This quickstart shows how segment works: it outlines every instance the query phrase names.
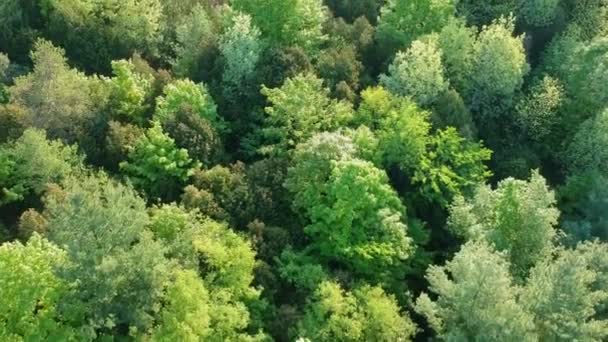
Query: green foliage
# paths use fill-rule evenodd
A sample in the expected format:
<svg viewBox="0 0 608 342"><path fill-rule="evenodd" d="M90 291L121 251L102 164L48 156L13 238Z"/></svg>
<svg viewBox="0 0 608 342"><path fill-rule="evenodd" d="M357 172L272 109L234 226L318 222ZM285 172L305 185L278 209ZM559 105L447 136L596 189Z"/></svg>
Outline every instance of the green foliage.
<svg viewBox="0 0 608 342"><path fill-rule="evenodd" d="M474 53L474 59L470 100L475 108L482 108L485 117L494 117L500 114L500 110L496 110L494 106L500 107L500 103L510 103L518 90L522 87L524 79L530 68L527 62L523 46L523 36L513 37L514 25L514 18L502 18L495 21L490 26L484 26L478 38Z"/></svg>
<svg viewBox="0 0 608 342"><path fill-rule="evenodd" d="M377 29L377 38L381 45L385 51L386 55L390 55L400 49L407 48L413 41L426 34L440 31L441 29L455 13L455 6L458 1L450 0L436 0L432 1L426 0L389 0L382 6Z"/></svg>
<svg viewBox="0 0 608 342"><path fill-rule="evenodd" d="M357 52L353 46L347 45L348 46L327 49L320 55L317 64L317 68L321 77L325 79L335 94L339 95L339 87L345 87L349 93L358 90L359 86L359 79L363 66L357 57ZM347 96L340 96L343 98L352 99Z"/></svg>
<svg viewBox="0 0 608 342"><path fill-rule="evenodd" d="M25 246L18 242L12 243L6 243L0 246L0 285L2 292L0 299L0 339L11 341L74 340L76 331L63 323L59 308L68 289L68 284L54 273L55 268L65 265L67 261L67 256L65 252L53 244L38 235L34 235Z"/></svg>
<svg viewBox="0 0 608 342"><path fill-rule="evenodd" d="M502 16L507 16L512 13L515 13L519 4L519 0L488 0L484 1L470 0L460 0L457 7L458 13L465 17L468 21L471 24L479 26L491 23L494 20ZM523 3L529 2L528 0ZM530 0L533 2L536 0Z"/></svg>
<svg viewBox="0 0 608 342"><path fill-rule="evenodd" d="M204 85L195 83L189 80L178 80L173 83L167 85L163 90L163 95L156 99L157 106L154 117L162 123L172 118L181 110L188 110L199 115L203 119L209 121L215 128L220 130L224 128L224 123L217 113L217 107L213 99Z"/></svg>
<svg viewBox="0 0 608 342"><path fill-rule="evenodd" d="M162 244L153 240L150 233L145 229L148 219L144 201L135 194L133 190L110 179L102 174L67 180L64 187L47 195L44 214L48 221L48 234L49 240L64 248L70 261L58 269L59 275L73 286L61 304L61 312L66 320L78 326L88 326L103 333L114 329L146 331L154 322L153 314L163 296L163 286L168 280L169 263L164 257Z"/></svg>
<svg viewBox="0 0 608 342"><path fill-rule="evenodd" d="M500 182L494 191L488 186L481 186L469 201L461 197L457 197L450 209L450 217L448 221L448 228L468 240L483 240L494 245L498 251L506 251L511 262L513 274L519 277L524 277L531 268L551 252L556 235L555 227L559 216L559 210L555 208L556 201L554 193L548 187L545 180L538 172L534 170L529 181L516 180L511 177Z"/></svg>
<svg viewBox="0 0 608 342"><path fill-rule="evenodd" d="M582 123L564 155L564 161L570 173L582 172L592 170L597 170L603 173L608 172L608 110L599 113L594 117L589 119Z"/></svg>
<svg viewBox="0 0 608 342"><path fill-rule="evenodd" d="M202 281L194 271L184 270L177 270L166 290L165 298L166 304L162 311L160 322L151 335L151 339L155 341L199 341L209 337L211 333L210 322L211 311L209 294Z"/></svg>
<svg viewBox="0 0 608 342"><path fill-rule="evenodd" d="M112 62L113 78L107 80L110 94L108 106L112 116L118 119L124 119L136 123L143 123L145 118L145 114L148 108L146 101L150 95L152 84L152 80L148 77L137 72L134 65L131 61L121 60Z"/></svg>
<svg viewBox="0 0 608 342"><path fill-rule="evenodd" d="M265 126L262 130L262 134L267 143L260 152L276 155L284 155L289 150L318 132L335 130L350 120L352 113L352 107L348 102L332 100L329 96L329 89L323 87L322 80L311 74L301 74L294 77L287 79L281 87L271 89L263 86L262 91L271 105L265 108L266 115Z"/></svg>
<svg viewBox="0 0 608 342"><path fill-rule="evenodd" d="M522 3L520 11L527 24L538 27L542 27L551 25L555 19L560 8L560 4L561 0L530 0Z"/></svg>
<svg viewBox="0 0 608 342"><path fill-rule="evenodd" d="M31 57L34 67L33 71L27 75L19 77L15 80L15 84L9 88L10 98L10 103L23 109L23 114L16 118L23 127L34 127L46 130L50 137L62 139L69 142L84 141L86 137L88 128L96 115L96 107L101 103L96 103L93 94L93 83L84 74L69 68L63 50L54 46L48 41L38 40L35 45Z"/></svg>
<svg viewBox="0 0 608 342"><path fill-rule="evenodd" d="M315 341L410 341L416 330L415 325L406 314L401 314L394 297L386 294L381 288L364 285L351 292L344 291L339 284L332 282L322 282L318 287L305 309L304 316L297 326L296 335L301 338L308 338Z"/></svg>
<svg viewBox="0 0 608 342"><path fill-rule="evenodd" d="M444 70L441 59L441 52L438 48L436 39L430 38L425 40L416 40L406 52L398 52L394 60L388 70L390 75L382 75L380 78L380 83L394 94L401 96L411 96L413 100L421 106L425 106L433 103L448 89L449 83L444 76Z"/></svg>
<svg viewBox="0 0 608 342"><path fill-rule="evenodd" d="M224 69L222 77L222 86L224 97L231 102L238 102L242 96L249 95L247 91L254 79L256 66L261 55L260 32L256 27L252 25L250 16L241 14L236 14L232 19L232 26L220 37L219 44L219 49L224 61Z"/></svg>
<svg viewBox="0 0 608 342"><path fill-rule="evenodd" d="M581 174L572 176L568 178L564 186L559 189L559 201L562 212L562 226L564 230L568 235L566 241L574 245L580 241L591 240L598 237L602 241L608 241L608 210L606 210L608 203L608 177L597 171L592 171Z"/></svg>
<svg viewBox="0 0 608 342"><path fill-rule="evenodd" d="M559 112L564 100L564 89L558 80L546 75L545 77L531 88L528 95L521 100L516 107L517 120L520 125L526 130L530 137L537 141L540 141L553 131L556 125L559 121Z"/></svg>
<svg viewBox="0 0 608 342"><path fill-rule="evenodd" d="M479 184L483 184L492 174L484 163L490 160L492 151L485 148L481 144L471 142L460 136L454 128L450 127L439 131L429 140L428 151L424 156L416 170L412 179L413 183L417 185L421 195L432 203L438 203L445 208L455 196L470 194Z"/></svg>
<svg viewBox="0 0 608 342"><path fill-rule="evenodd" d="M320 151L316 151L315 146L315 137L310 143L297 147L295 167L289 171L286 187L295 195L294 204L310 222L303 230L312 239L311 246L324 259L337 261L346 265L354 272L368 276L381 274L391 267L396 267L411 255L411 243L406 234L406 226L402 221L402 216L405 210L395 192L388 184L388 178L384 172L374 167L371 163L351 158L336 149L341 146L325 142ZM310 170L315 170L313 174L308 174ZM312 177L312 183L307 182Z"/></svg>
<svg viewBox="0 0 608 342"><path fill-rule="evenodd" d="M191 159L186 149L177 148L173 139L166 135L159 122L153 122L153 126L147 130L145 134L139 138L128 156L128 161L120 162L120 167L137 188L144 190L150 197L172 198L181 187L190 177L194 169L198 167L199 163Z"/></svg>
<svg viewBox="0 0 608 342"><path fill-rule="evenodd" d="M521 290L512 281L509 272L509 263L504 255L496 252L484 242L469 242L444 266L432 266L428 269L426 278L430 284L430 288L438 297L434 300L424 292L416 300L415 310L425 317L431 327L441 339L452 341L536 341L537 337L534 330L533 317L517 300Z"/></svg>
<svg viewBox="0 0 608 342"><path fill-rule="evenodd" d="M254 23L261 30L263 37L267 38L273 44L287 46L298 46L305 50L308 54L316 54L320 46L327 38L322 31L322 26L327 19L328 15L328 11L321 0L231 0L232 7L247 14L251 15Z"/></svg>
<svg viewBox="0 0 608 342"><path fill-rule="evenodd" d="M54 41L67 48L70 57L82 67L94 71L106 71L110 66L110 61L129 57L137 50L149 52L153 52L156 46L162 11L161 1L157 0L130 0L126 1L110 0L97 1L93 0L45 0L40 3L41 11L49 22L48 30Z"/></svg>
<svg viewBox="0 0 608 342"><path fill-rule="evenodd" d="M433 111L431 115L431 121L434 129L444 129L448 127L455 127L460 135L473 141L477 135L477 128L473 120L472 114L459 93L452 89L450 89L440 97L437 100L433 107Z"/></svg>
<svg viewBox="0 0 608 342"><path fill-rule="evenodd" d="M580 244L575 250L560 250L555 259L548 259L539 264L532 270L523 294L521 301L534 315L534 321L538 328L540 340L604 340L608 335L608 321L603 315L599 315L608 301L608 292L605 287L606 267L606 245L596 243Z"/></svg>
<svg viewBox="0 0 608 342"><path fill-rule="evenodd" d="M183 18L175 23L175 42L173 47L175 58L171 60L171 64L176 75L182 77L190 77L196 80L202 80L207 76L205 69L211 66L212 61L216 54L219 33L211 15L205 7L199 5L193 7L190 13Z"/></svg>
<svg viewBox="0 0 608 342"><path fill-rule="evenodd" d="M471 76L473 72L475 60L476 36L477 30L473 27L467 27L465 22L461 19L452 19L443 27L438 36L438 43L441 50L442 63L445 67L445 74L450 81L451 85L462 95L468 94L471 90Z"/></svg>
<svg viewBox="0 0 608 342"><path fill-rule="evenodd" d="M47 141L45 132L34 129L27 129L19 139L0 147L0 186L2 190L0 197L0 204L5 204L16 201L20 201L31 195L40 196L45 190L48 183L57 183L78 172L82 167L82 158L76 153L76 147L66 146L59 141Z"/></svg>

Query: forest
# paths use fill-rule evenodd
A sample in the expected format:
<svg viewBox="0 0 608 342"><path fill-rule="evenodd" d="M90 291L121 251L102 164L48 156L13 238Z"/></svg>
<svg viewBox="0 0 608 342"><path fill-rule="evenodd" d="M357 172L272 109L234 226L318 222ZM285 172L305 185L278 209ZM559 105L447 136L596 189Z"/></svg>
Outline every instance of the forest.
<svg viewBox="0 0 608 342"><path fill-rule="evenodd" d="M0 0L0 341L191 341L296 342L499 341L608 341L608 0Z"/></svg>

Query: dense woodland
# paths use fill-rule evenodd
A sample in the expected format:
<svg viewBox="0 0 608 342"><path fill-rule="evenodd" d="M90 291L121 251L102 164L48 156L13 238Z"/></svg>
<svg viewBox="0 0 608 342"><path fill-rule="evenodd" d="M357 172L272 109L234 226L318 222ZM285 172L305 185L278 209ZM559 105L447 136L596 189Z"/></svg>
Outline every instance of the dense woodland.
<svg viewBox="0 0 608 342"><path fill-rule="evenodd" d="M504 341L608 341L608 0L0 0L0 341Z"/></svg>

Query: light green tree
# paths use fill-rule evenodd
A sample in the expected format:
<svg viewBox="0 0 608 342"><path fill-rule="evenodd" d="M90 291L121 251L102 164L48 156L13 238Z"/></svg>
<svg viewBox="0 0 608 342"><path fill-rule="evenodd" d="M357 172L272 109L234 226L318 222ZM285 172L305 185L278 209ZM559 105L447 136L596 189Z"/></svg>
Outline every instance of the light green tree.
<svg viewBox="0 0 608 342"><path fill-rule="evenodd" d="M164 133L160 124L155 121L152 127L148 129L144 135L139 138L128 156L128 160L120 163L120 167L137 188L145 191L150 197L175 198L176 194L190 177L194 169L199 166L199 162L191 159L186 149L176 147L174 140Z"/></svg>
<svg viewBox="0 0 608 342"><path fill-rule="evenodd" d="M444 74L444 69L441 58L441 52L438 47L436 38L433 36L423 40L416 40L412 44L405 52L398 52L392 63L388 68L389 74L380 76L380 83L387 89L393 93L400 96L409 96L418 104L422 106L426 106L435 102L439 96L443 94L448 89L449 83Z"/></svg>
<svg viewBox="0 0 608 342"><path fill-rule="evenodd" d="M449 229L468 240L482 240L494 245L498 251L505 251L508 255L514 276L524 278L528 273L529 269L542 260L551 252L556 235L556 226L560 211L555 207L556 201L554 192L549 189L544 178L535 170L528 181L516 180L511 177L500 182L494 191L490 186L482 186L478 188L475 195L467 201L462 197L457 197L451 207L448 222Z"/></svg>
<svg viewBox="0 0 608 342"><path fill-rule="evenodd" d="M156 101L156 108L154 118L162 123L174 117L179 110L187 110L197 114L202 118L207 120L220 130L224 128L223 121L217 112L217 107L213 99L206 88L203 84L196 84L189 80L178 80L167 85L163 90L163 95L158 97Z"/></svg>
<svg viewBox="0 0 608 342"><path fill-rule="evenodd" d="M471 241L463 246L459 252L444 266L431 266L427 271L426 279L430 282L430 290L438 296L433 301L427 293L422 293L416 301L415 310L426 318L430 326L440 338L449 341L537 341L533 320L534 316L527 312L518 299L521 290L513 284L509 270L510 266L505 255L494 251L489 245L482 241L475 242Z"/></svg>
<svg viewBox="0 0 608 342"><path fill-rule="evenodd" d="M530 88L528 95L523 98L516 106L516 114L517 122L526 130L530 137L537 141L540 141L553 131L559 122L559 112L565 99L565 91L559 80L549 76L546 76Z"/></svg>
<svg viewBox="0 0 608 342"><path fill-rule="evenodd" d="M530 68L527 62L523 44L523 36L513 37L514 25L514 17L502 17L488 26L484 26L479 36L475 49L470 100L473 107L481 109L484 116L494 117L502 112L496 108L502 103L510 103L518 90L522 87L524 79Z"/></svg>
<svg viewBox="0 0 608 342"><path fill-rule="evenodd" d="M383 6L380 11L380 15L378 19L377 37L386 55L392 55L396 50L407 48L413 41L426 34L439 31L455 14L455 6L458 1L450 0L435 0L431 1L427 0L388 0Z"/></svg>
<svg viewBox="0 0 608 342"><path fill-rule="evenodd" d="M287 46L291 46L295 45L301 47L309 54L315 55L318 51L320 46L327 38L323 33L322 28L328 17L328 10L321 0L231 0L232 8L251 15L254 24L260 28L263 36L270 40L273 44Z"/></svg>
<svg viewBox="0 0 608 342"><path fill-rule="evenodd" d="M394 297L385 293L381 288L367 285L360 286L351 292L343 290L340 285L334 282L327 281L320 284L305 307L304 315L298 324L295 333L296 337L319 341L410 341L417 330L415 325L406 314L402 314Z"/></svg>
<svg viewBox="0 0 608 342"><path fill-rule="evenodd" d="M271 105L265 108L266 116L265 125L261 133L266 142L260 152L278 155L283 155L288 151L318 132L335 130L349 121L352 116L352 106L349 102L332 100L329 96L329 90L323 86L322 80L312 74L306 73L287 79L281 87L271 89L263 86L262 91Z"/></svg>
<svg viewBox="0 0 608 342"><path fill-rule="evenodd" d="M123 119L137 123L143 123L145 119L145 114L148 109L148 105L146 102L151 94L152 88L152 78L137 72L134 65L131 61L124 60L112 61L112 68L114 77L106 80L109 90L109 110L114 118Z"/></svg>
<svg viewBox="0 0 608 342"><path fill-rule="evenodd" d="M224 96L229 100L233 102L238 101L242 96L247 95L245 91L255 76L256 67L262 51L262 47L260 41L260 32L251 22L251 16L242 14L235 14L231 20L232 26L220 37L219 44L219 48L224 60L224 69L222 77L222 84Z"/></svg>
<svg viewBox="0 0 608 342"><path fill-rule="evenodd" d="M548 341L567 341L580 340L599 341L608 338L608 320L605 315L605 307L608 302L608 291L605 286L608 273L608 249L606 244L594 243L581 244L575 249L559 249L554 258L547 258L532 269L521 299L522 304L533 314L538 333L540 339Z"/></svg>
<svg viewBox="0 0 608 342"><path fill-rule="evenodd" d="M438 203L446 208L455 196L471 194L477 186L484 183L492 175L485 163L490 160L492 152L481 144L472 142L461 136L452 126L444 130L439 130L430 140L427 150L420 163L416 168L412 181L418 188L419 193L431 203Z"/></svg>
<svg viewBox="0 0 608 342"><path fill-rule="evenodd" d="M0 338L7 341L76 340L76 331L63 321L59 308L70 285L55 273L55 268L64 266L68 261L66 253L58 247L36 234L24 245L18 242L0 245L0 287L2 291L0 298Z"/></svg>

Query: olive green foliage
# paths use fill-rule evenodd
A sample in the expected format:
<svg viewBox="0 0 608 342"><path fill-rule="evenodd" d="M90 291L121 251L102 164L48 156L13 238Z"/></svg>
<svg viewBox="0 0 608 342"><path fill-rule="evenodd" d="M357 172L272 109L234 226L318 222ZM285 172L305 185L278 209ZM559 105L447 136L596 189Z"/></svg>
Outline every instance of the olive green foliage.
<svg viewBox="0 0 608 342"><path fill-rule="evenodd" d="M16 201L20 201L31 195L41 195L45 190L48 183L58 183L70 176L78 173L82 167L82 158L77 154L75 146L65 146L61 141L48 141L44 132L34 129L27 129L19 139L0 147L0 185L2 189L0 196L0 204L5 204Z"/></svg>
<svg viewBox="0 0 608 342"><path fill-rule="evenodd" d="M415 327L408 316L400 313L394 297L388 295L379 287L364 286L357 288L351 292L343 290L340 285L332 282L322 282L318 287L305 309L304 316L297 325L296 336L316 341L408 341L416 331Z"/></svg>
<svg viewBox="0 0 608 342"><path fill-rule="evenodd" d="M444 76L444 69L441 60L441 52L438 48L436 39L431 38L424 41L414 41L409 49L405 53L399 52L392 63L389 67L389 75L382 75L379 80L383 86L396 95L405 96L409 96L422 107L433 103L448 89L449 83Z"/></svg>
<svg viewBox="0 0 608 342"><path fill-rule="evenodd" d="M407 48L411 43L422 35L434 32L438 32L449 20L455 13L455 6L457 2L453 0L439 0L435 1L423 0L416 0L412 1L404 0L387 0L381 9L377 31L377 38L385 50L387 55L389 55L400 49Z"/></svg>
<svg viewBox="0 0 608 342"><path fill-rule="evenodd" d="M428 269L426 277L430 284L430 290L438 296L434 301L428 294L422 293L416 301L415 310L426 318L431 327L442 339L458 341L464 340L479 341L497 340L522 341L537 341L537 336L534 330L533 317L517 300L520 292L519 288L513 283L509 271L509 263L504 255L496 252L484 242L469 242L444 266L432 266Z"/></svg>
<svg viewBox="0 0 608 342"><path fill-rule="evenodd" d="M528 181L517 180L510 178L500 182L494 191L488 186L480 186L472 199L468 200L458 196L450 209L449 228L467 240L481 240L494 245L498 251L507 251L511 263L513 273L518 276L525 276L531 267L540 261L551 252L556 235L555 227L559 216L559 211L555 207L556 201L554 192L549 189L544 178L535 170Z"/></svg>
<svg viewBox="0 0 608 342"><path fill-rule="evenodd" d="M171 61L172 68L176 75L182 77L189 77L199 81L205 78L208 73L205 69L211 65L216 52L219 35L217 26L212 15L205 7L199 5L193 7L190 12L182 18L176 19L175 26L175 41L173 48L175 56Z"/></svg>
<svg viewBox="0 0 608 342"><path fill-rule="evenodd" d="M35 45L31 57L34 67L32 72L15 80L15 84L9 88L10 103L22 109L23 113L15 119L24 127L34 127L46 130L51 138L61 138L69 142L84 141L87 134L87 130L96 113L96 107L100 103L95 103L92 80L88 79L84 74L69 68L63 50L44 40L38 40Z"/></svg>
<svg viewBox="0 0 608 342"><path fill-rule="evenodd" d="M191 160L187 150L176 146L175 141L164 133L160 123L154 122L152 127L147 130L137 141L128 156L128 160L120 163L120 167L138 189L144 190L151 197L172 198L176 195L175 191L189 179L194 169L199 166L199 162Z"/></svg>
<svg viewBox="0 0 608 342"><path fill-rule="evenodd" d="M18 242L3 244L0 248L0 284L2 291L0 298L0 338L9 341L36 340L69 340L76 337L76 331L68 326L64 326L59 308L69 288L68 283L57 276L53 270L58 267L67 263L67 256L65 252L39 235L35 235L24 245Z"/></svg>
<svg viewBox="0 0 608 342"><path fill-rule="evenodd" d="M99 1L87 0L76 1L66 0L46 0L40 2L41 10L49 22L49 30L52 37L66 47L71 58L88 70L99 71L107 70L110 61L131 56L137 50L149 52L153 52L156 46L162 11L161 1L157 0L130 0L126 1L108 0Z"/></svg>
<svg viewBox="0 0 608 342"><path fill-rule="evenodd" d="M335 130L349 121L352 115L352 105L345 101L337 101L329 97L329 90L323 86L322 80L311 74L301 74L286 80L280 88L262 88L262 93L266 96L270 106L266 107L265 126L261 132L266 143L259 152L275 155L283 155L289 150L318 132Z"/></svg>

